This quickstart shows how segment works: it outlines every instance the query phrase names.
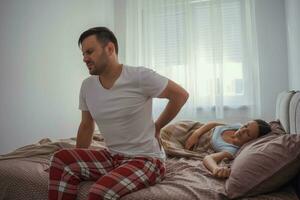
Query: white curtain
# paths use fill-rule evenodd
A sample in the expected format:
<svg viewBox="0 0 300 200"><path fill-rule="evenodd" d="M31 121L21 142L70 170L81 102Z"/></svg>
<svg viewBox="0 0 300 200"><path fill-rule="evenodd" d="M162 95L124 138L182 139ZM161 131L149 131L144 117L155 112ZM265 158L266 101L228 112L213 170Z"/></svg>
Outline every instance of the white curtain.
<svg viewBox="0 0 300 200"><path fill-rule="evenodd" d="M259 97L259 76L256 40L255 33L254 2L249 0L132 0L126 0L126 40L125 63L132 65L145 66L153 69L184 87L190 93L190 98L176 119L189 119L203 121L216 120L230 122L243 121L260 116ZM154 115L158 117L166 102L154 101Z"/></svg>

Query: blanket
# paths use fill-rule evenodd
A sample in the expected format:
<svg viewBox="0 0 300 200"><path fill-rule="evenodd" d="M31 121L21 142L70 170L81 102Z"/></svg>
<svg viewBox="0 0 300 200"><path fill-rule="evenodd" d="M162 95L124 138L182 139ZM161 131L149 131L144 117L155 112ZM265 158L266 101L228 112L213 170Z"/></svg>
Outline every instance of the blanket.
<svg viewBox="0 0 300 200"><path fill-rule="evenodd" d="M212 130L206 133L200 137L198 142L190 151L184 148L186 140L199 128L205 124L199 122L193 121L180 121L173 124L168 125L161 130L161 142L164 149L167 155L171 157L174 156L186 157L190 158L203 159L207 155L215 152L212 147L211 142Z"/></svg>
<svg viewBox="0 0 300 200"><path fill-rule="evenodd" d="M55 141L45 138L37 143L20 148L9 154L2 155L0 159L0 200L46 200L48 192L48 172L44 169L49 168L49 159L52 154L63 147L70 148L75 146L75 138L64 139ZM182 151L183 148L178 148L179 154L185 152L186 157L178 158L175 157L166 159L166 176L162 182L150 187L145 188L127 195L121 198L123 200L148 200L155 199L168 200L172 199L176 200L183 199L207 199L226 200L224 187L225 179L217 179L212 176L199 160L201 153L186 151ZM272 193L249 198L243 198L243 200L295 200L298 198L290 185ZM181 130L190 130L184 131L179 140L175 140L174 135L166 132L164 136L164 141L169 143L172 146L177 142L178 147L183 147L183 141L187 138L191 131L202 124L195 122L187 123L185 122L179 122L180 126L176 125L172 128L181 127ZM82 200L86 199L90 187L93 182L89 181L80 182L77 199ZM95 134L93 140L91 148L100 149L105 148L103 139L101 135ZM171 156L174 149L167 149ZM166 127L165 131L170 131L170 127ZM196 160L190 158L198 158ZM35 163L31 161L35 159ZM197 150L199 148L193 147Z"/></svg>
<svg viewBox="0 0 300 200"><path fill-rule="evenodd" d="M76 138L71 138L55 140L52 141L52 140L48 138L44 138L34 144L27 145L23 147L17 149L8 154L0 155L0 161L2 160L17 159L25 159L29 161L29 160L33 162L37 161L39 162L43 161L47 164L49 162L50 158L56 151L67 148L75 148L76 144ZM101 149L105 148L105 145L103 137L100 133L94 133L92 143L90 148L93 149Z"/></svg>

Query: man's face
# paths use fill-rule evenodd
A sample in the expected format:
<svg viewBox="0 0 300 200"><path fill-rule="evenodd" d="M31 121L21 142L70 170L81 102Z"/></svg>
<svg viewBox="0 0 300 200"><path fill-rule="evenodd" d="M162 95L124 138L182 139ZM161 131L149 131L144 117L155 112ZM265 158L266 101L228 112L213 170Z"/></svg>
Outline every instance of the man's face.
<svg viewBox="0 0 300 200"><path fill-rule="evenodd" d="M106 70L108 63L108 57L105 51L105 47L98 41L95 35L90 35L92 36L89 36L83 40L81 46L82 46L83 60L86 64L90 74L93 75L100 75Z"/></svg>

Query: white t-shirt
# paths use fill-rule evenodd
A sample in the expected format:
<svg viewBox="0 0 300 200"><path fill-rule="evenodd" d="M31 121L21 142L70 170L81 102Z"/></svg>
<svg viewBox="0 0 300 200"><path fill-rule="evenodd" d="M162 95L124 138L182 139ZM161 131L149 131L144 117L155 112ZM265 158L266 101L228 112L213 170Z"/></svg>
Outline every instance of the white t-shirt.
<svg viewBox="0 0 300 200"><path fill-rule="evenodd" d="M152 98L160 95L167 85L168 79L158 74L152 70L142 67L131 67L123 65L121 74L110 89L105 89L100 82L98 76L91 76L83 81L80 92L79 109L83 111L89 111L97 124L103 136L107 146L112 154L118 153L130 156L150 156L165 159L165 155L164 151L160 149L159 143L155 137L155 126L152 115Z"/></svg>

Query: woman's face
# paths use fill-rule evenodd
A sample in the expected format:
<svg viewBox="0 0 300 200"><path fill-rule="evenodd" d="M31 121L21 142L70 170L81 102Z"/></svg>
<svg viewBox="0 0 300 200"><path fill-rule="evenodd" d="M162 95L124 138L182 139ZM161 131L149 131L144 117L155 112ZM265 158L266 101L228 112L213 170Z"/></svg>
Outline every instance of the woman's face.
<svg viewBox="0 0 300 200"><path fill-rule="evenodd" d="M244 144L253 139L257 138L259 135L259 128L257 122L253 121L250 121L248 122L235 132L235 136L239 141L242 144Z"/></svg>

